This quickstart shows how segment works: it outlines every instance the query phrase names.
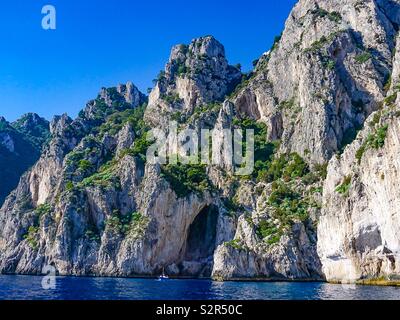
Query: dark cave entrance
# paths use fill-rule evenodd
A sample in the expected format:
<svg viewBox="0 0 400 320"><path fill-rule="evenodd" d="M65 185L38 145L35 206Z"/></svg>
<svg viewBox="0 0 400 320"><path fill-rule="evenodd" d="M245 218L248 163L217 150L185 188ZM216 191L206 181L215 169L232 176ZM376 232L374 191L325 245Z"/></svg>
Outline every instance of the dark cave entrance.
<svg viewBox="0 0 400 320"><path fill-rule="evenodd" d="M217 207L213 205L206 207L199 213L190 227L188 235L184 260L199 263L202 265L194 275L205 277L209 277L211 274L213 262L213 255L216 245L216 239L217 225L219 212Z"/></svg>

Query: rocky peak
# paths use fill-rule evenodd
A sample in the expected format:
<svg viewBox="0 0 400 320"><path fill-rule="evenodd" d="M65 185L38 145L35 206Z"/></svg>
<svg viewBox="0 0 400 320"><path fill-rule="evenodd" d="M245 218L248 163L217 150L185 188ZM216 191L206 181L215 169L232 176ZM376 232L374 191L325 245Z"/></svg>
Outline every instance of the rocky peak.
<svg viewBox="0 0 400 320"><path fill-rule="evenodd" d="M123 111L123 110L136 108L147 101L147 97L142 93L129 81L126 85L121 84L116 87L106 88L102 88L97 98L89 102L84 109L79 114L79 120L83 126L90 126L97 125L102 121L103 121L111 114L117 111Z"/></svg>
<svg viewBox="0 0 400 320"><path fill-rule="evenodd" d="M159 114L179 111L191 114L196 107L204 106L217 101L222 102L227 95L231 92L241 80L242 75L238 67L234 67L228 64L225 54L225 48L215 38L208 36L192 40L191 45L177 45L172 48L169 60L166 65L165 70L160 73L155 87L149 97L149 105L146 117L154 123L160 123Z"/></svg>
<svg viewBox="0 0 400 320"><path fill-rule="evenodd" d="M172 70L174 65L180 66L180 64L184 63L188 60L193 63L207 59L219 59L227 65L224 46L213 37L211 36L208 36L195 39L189 45L181 44L174 46L171 50L169 61L166 67L166 73L173 73Z"/></svg>
<svg viewBox="0 0 400 320"><path fill-rule="evenodd" d="M35 113L29 113L24 115L20 118L14 122L10 123L3 117L0 117L0 131L3 131L2 136L5 140L5 136L8 143L8 148L10 152L14 152L14 141L18 141L19 144L29 144L38 151L39 151L48 138L49 136L49 122Z"/></svg>
<svg viewBox="0 0 400 320"><path fill-rule="evenodd" d="M236 81L240 80L241 76L240 70L235 67L229 66L227 59L226 59L224 46L213 37L210 36L193 39L190 45L185 45L181 44L173 47L171 51L170 57L165 69L165 77L169 80L173 82L177 77L182 78L190 78L198 81L198 85L204 85L210 80L209 77L219 78L228 82L236 80ZM225 96L223 95L218 97L221 99ZM224 94L226 94L227 88L225 88Z"/></svg>
<svg viewBox="0 0 400 320"><path fill-rule="evenodd" d="M219 59L227 65L224 46L213 37L210 36L198 38L193 40L190 45L181 44L174 46L171 50L170 58L165 70L167 74L172 74L177 71L175 67L181 67L189 59L188 64L195 63L199 61L203 61L207 59Z"/></svg>
<svg viewBox="0 0 400 320"><path fill-rule="evenodd" d="M28 130L32 130L35 126L48 126L49 122L43 118L41 118L38 114L34 113L27 113L15 122L13 124L14 127Z"/></svg>
<svg viewBox="0 0 400 320"><path fill-rule="evenodd" d="M189 51L191 51L196 55L205 55L211 58L216 57L214 58L225 57L225 50L224 46L213 37L211 36L205 36L207 37L202 37L194 40L190 45Z"/></svg>
<svg viewBox="0 0 400 320"><path fill-rule="evenodd" d="M53 136L61 136L62 134L68 126L72 123L72 119L66 114L64 114L60 116L54 116L51 122L50 123L50 131Z"/></svg>
<svg viewBox="0 0 400 320"><path fill-rule="evenodd" d="M49 122L45 119L34 113L29 113L24 115L16 121L11 124L16 130L24 135L37 149L41 149L45 142L48 141L50 133Z"/></svg>
<svg viewBox="0 0 400 320"><path fill-rule="evenodd" d="M134 107L136 107L143 103L147 98L144 94L140 92L138 88L131 82L127 82L127 84L121 84L117 86L117 92L124 97L126 102Z"/></svg>

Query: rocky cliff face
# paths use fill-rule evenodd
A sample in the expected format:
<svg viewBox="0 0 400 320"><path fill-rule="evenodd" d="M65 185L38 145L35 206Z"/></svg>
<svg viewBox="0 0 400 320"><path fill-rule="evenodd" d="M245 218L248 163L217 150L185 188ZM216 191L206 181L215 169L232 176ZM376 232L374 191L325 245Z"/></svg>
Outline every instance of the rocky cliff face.
<svg viewBox="0 0 400 320"><path fill-rule="evenodd" d="M399 16L396 2L390 1L334 1L299 1L288 18L283 34L276 42L273 48L259 60L255 70L243 89L237 93L236 102L239 110L252 117L263 120L268 124L271 138L282 139L282 151L296 152L314 162L323 162L329 160L335 152L341 149L373 110L377 109L379 103L385 97L384 86L390 76L392 67L392 55Z"/></svg>
<svg viewBox="0 0 400 320"><path fill-rule="evenodd" d="M150 94L148 107L146 113L146 119L153 124L162 126L167 122L165 117L172 113L179 112L185 115L191 115L195 110L195 108L206 107L216 103L222 102L225 98L236 86L241 81L242 75L239 69L228 64L225 55L225 49L217 40L210 36L193 40L190 45L178 45L172 48L170 58L166 65L165 70L160 72L156 86Z"/></svg>
<svg viewBox="0 0 400 320"><path fill-rule="evenodd" d="M356 142L349 146L340 158L331 160L324 189L324 207L318 229L318 248L322 261L324 273L329 281L365 282L385 279L389 281L398 279L399 271L399 239L398 235L399 211L398 203L399 195L398 181L399 163L398 155L399 131L399 122L398 113L394 112L384 116L379 122L362 132Z"/></svg>
<svg viewBox="0 0 400 320"><path fill-rule="evenodd" d="M61 274L84 274L125 276L158 274L163 267L170 275L209 277L224 279L247 277L273 278L286 279L321 278L319 262L316 255L315 232L306 213L308 206L284 221L278 217L269 225L270 214L263 204L252 194L257 187L266 200L269 196L264 189L272 188L270 183L257 182L250 177L243 180L232 174L232 164L220 148L221 141L218 136L212 148L221 161L214 165L161 165L148 163L145 157L147 146L145 135L147 130L161 120L177 119L181 128L191 128L198 131L203 128L254 128L257 134L259 159L263 164L272 159L275 147L266 140L266 126L238 115L232 102L221 102L242 76L237 69L227 64L222 45L210 36L192 41L184 56L181 51L184 46L175 47L162 77L151 95L147 107L145 98L132 84L102 90L96 100L90 101L75 121L65 115L54 118L50 125L53 138L35 166L23 176L17 189L9 196L0 213L0 270L7 273L40 273L44 265L53 264ZM203 68L203 71L186 71L185 75L173 76L176 60L182 54L189 68ZM186 100L182 98L179 106L165 96L158 96L159 89L163 92L175 92L197 98ZM300 157L289 160L289 163L299 162L303 169L295 175L303 176L310 171ZM240 256L242 267L236 270L223 268ZM178 84L187 80L189 88L184 89ZM163 103L168 106L162 113L158 107ZM305 194L311 187L300 185ZM253 265L250 275L246 269Z"/></svg>
<svg viewBox="0 0 400 320"><path fill-rule="evenodd" d="M278 153L297 152L309 163L322 163L330 159L328 174L323 187L322 214L316 209L318 235L318 254L314 264L316 271L320 265L322 277L332 281L356 281L367 283L379 278L395 280L398 274L397 223L397 195L395 159L396 123L396 112L391 110L396 106L398 78L398 43L397 39L399 3L394 1L299 1L287 21L285 30L272 49L261 57L251 75L238 89L233 96L236 108L239 113L266 123L270 140L279 139L281 143ZM242 257L222 248L217 251L216 272L233 276L247 273L256 276L259 262L266 255L264 251L242 263ZM365 150L382 148L391 151L385 153L382 149L376 156L373 167L367 167L355 160ZM313 261L316 255L296 255L296 262ZM364 129L358 133L368 123L367 119L373 110L379 110L371 116L373 129ZM280 260L278 266L297 265L293 262L286 264ZM235 239L246 239L238 230ZM268 256L265 260L273 264L274 257ZM293 244L284 244L283 248L294 248ZM371 175L379 175L379 179L372 179ZM364 158L374 157L366 152ZM291 273L282 272L289 279ZM348 143L344 154L340 155Z"/></svg>
<svg viewBox="0 0 400 320"><path fill-rule="evenodd" d="M49 138L49 123L44 119L35 114L26 114L14 123L8 123L4 118L0 117L0 167L2 168L0 172L0 204L3 204L5 197L16 187L21 176L24 172L38 160L43 146Z"/></svg>
<svg viewBox="0 0 400 320"><path fill-rule="evenodd" d="M227 62L223 46L211 36L194 39L190 45L175 46L148 99L132 83L102 90L73 121L66 115L54 118L50 125L52 139L33 168L25 174L0 211L0 271L6 273L40 273L44 265L53 264L61 274L126 276L157 275L164 267L171 276L211 277L222 280L250 278L284 280L372 281L382 277L394 279L399 275L398 248L398 153L400 50L397 35L400 22L400 2L391 0L336 0L322 1L300 0L291 12L282 35L270 50L258 60L253 71L246 75ZM190 129L199 134L201 129L215 129L210 153L215 161L205 164L181 163L153 164L145 157L149 144L145 134L153 127L168 135L170 120L176 121L179 131ZM237 170L227 152L221 129L253 129L255 134L254 171L245 176L235 175ZM174 146L180 138L173 137L167 140L167 147Z"/></svg>
<svg viewBox="0 0 400 320"><path fill-rule="evenodd" d="M398 178L399 166L398 147L399 139L399 112L397 63L400 57L397 50L394 60L393 80L389 83L387 97L382 101L381 109L369 117L364 128L353 143L345 149L344 153L339 157L334 157L330 162L324 189L324 207L319 225L319 242L318 246L327 279L331 281L366 282L389 282L398 280L399 270L399 238L398 234L399 208L398 200L399 196Z"/></svg>

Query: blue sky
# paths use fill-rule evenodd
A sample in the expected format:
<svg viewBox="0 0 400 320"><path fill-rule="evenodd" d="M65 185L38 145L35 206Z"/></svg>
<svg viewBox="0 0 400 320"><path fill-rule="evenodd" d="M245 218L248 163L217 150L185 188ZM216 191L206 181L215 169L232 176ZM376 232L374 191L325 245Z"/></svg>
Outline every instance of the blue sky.
<svg viewBox="0 0 400 320"><path fill-rule="evenodd" d="M0 114L12 122L25 112L35 112L49 119L54 115L66 112L73 117L83 108L86 102L96 96L100 88L132 81L145 93L147 88L152 86L152 81L163 67L169 56L170 49L174 44L188 43L194 38L209 34L213 35L225 46L228 59L231 64L241 63L245 72L251 68L251 63L270 47L275 36L281 33L287 16L297 0L268 1L264 0L203 0L199 1L183 0L152 1L122 0L2 0L0 15ZM54 5L57 10L57 30L46 31L41 28L41 8L48 3Z"/></svg>

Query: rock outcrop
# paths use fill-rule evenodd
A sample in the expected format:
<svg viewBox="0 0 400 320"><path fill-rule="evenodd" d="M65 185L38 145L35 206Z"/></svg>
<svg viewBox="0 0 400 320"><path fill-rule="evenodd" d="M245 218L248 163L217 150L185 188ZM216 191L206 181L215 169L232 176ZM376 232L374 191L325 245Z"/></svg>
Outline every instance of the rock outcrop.
<svg viewBox="0 0 400 320"><path fill-rule="evenodd" d="M193 40L190 45L178 45L172 48L169 61L166 65L165 70L160 72L156 86L150 94L149 99L149 104L146 113L146 117L150 123L162 126L165 121L165 117L172 113L180 112L186 115L191 115L196 107L201 107L206 108L215 103L222 102L225 98L236 86L241 81L242 77L240 70L236 67L230 66L226 60L224 47L213 37L208 36Z"/></svg>
<svg viewBox="0 0 400 320"><path fill-rule="evenodd" d="M0 205L2 205L6 197L17 185L22 174L38 160L43 146L49 138L49 123L44 119L35 114L26 114L14 123L9 123L2 117L0 117L0 165L1 169L0 174Z"/></svg>

